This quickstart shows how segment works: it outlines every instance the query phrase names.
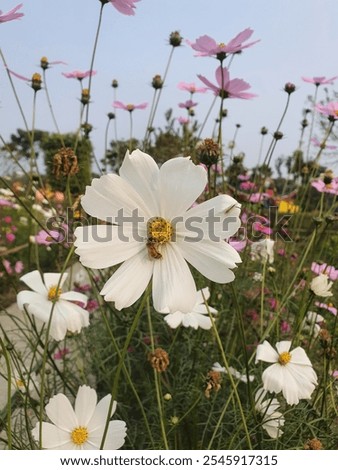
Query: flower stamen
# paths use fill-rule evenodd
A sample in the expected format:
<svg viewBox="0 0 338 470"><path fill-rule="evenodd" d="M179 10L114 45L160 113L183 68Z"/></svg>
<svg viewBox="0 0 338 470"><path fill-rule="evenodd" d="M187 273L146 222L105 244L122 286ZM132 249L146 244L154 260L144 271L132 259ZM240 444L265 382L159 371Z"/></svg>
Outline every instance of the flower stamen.
<svg viewBox="0 0 338 470"><path fill-rule="evenodd" d="M147 226L147 247L149 255L152 258L158 259L162 258L162 256L158 249L159 246L171 240L173 235L173 228L170 222L165 219L161 217L154 217L148 221Z"/></svg>
<svg viewBox="0 0 338 470"><path fill-rule="evenodd" d="M292 357L292 356L289 352L285 351L286 352L282 352L279 356L278 361L282 366L284 366L289 363Z"/></svg>
<svg viewBox="0 0 338 470"><path fill-rule="evenodd" d="M51 286L48 291L48 300L54 301L58 300L62 292L61 288L59 288L55 285L53 286Z"/></svg>
<svg viewBox="0 0 338 470"><path fill-rule="evenodd" d="M75 428L71 433L71 438L72 442L76 445L81 445L85 443L88 439L89 433L88 434L88 429L85 427L80 426L80 427Z"/></svg>

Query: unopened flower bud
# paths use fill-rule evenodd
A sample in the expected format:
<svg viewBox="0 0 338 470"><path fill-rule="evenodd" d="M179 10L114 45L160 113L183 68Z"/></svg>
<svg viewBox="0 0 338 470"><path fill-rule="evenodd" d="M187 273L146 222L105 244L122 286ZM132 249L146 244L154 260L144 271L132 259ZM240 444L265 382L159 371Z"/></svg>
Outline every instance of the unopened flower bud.
<svg viewBox="0 0 338 470"><path fill-rule="evenodd" d="M263 126L261 129L261 132L260 130L261 135L266 135L268 133L268 129L267 128Z"/></svg>
<svg viewBox="0 0 338 470"><path fill-rule="evenodd" d="M179 32L177 31L175 31L171 33L169 37L169 44L174 47L177 47L181 45L183 39Z"/></svg>
<svg viewBox="0 0 338 470"><path fill-rule="evenodd" d="M277 132L274 132L273 136L275 140L281 140L283 137L283 133L279 131L275 131Z"/></svg>
<svg viewBox="0 0 338 470"><path fill-rule="evenodd" d="M85 123L81 125L81 127L84 133L85 137L88 137L93 128L93 126L89 123Z"/></svg>
<svg viewBox="0 0 338 470"><path fill-rule="evenodd" d="M32 87L35 92L41 90L42 81L41 76L39 73L34 73L32 77L31 84Z"/></svg>
<svg viewBox="0 0 338 470"><path fill-rule="evenodd" d="M199 162L209 167L214 164L216 164L219 158L220 154L219 144L212 139L207 138L197 144L196 148L196 152Z"/></svg>
<svg viewBox="0 0 338 470"><path fill-rule="evenodd" d="M161 75L155 75L152 80L152 86L155 90L160 89L163 87L163 81L161 77Z"/></svg>
<svg viewBox="0 0 338 470"><path fill-rule="evenodd" d="M165 401L169 401L172 400L172 395L170 393L166 393L163 397Z"/></svg>
<svg viewBox="0 0 338 470"><path fill-rule="evenodd" d="M85 88L82 91L81 95L81 99L80 100L83 105L87 105L89 102L90 98L89 89Z"/></svg>
<svg viewBox="0 0 338 470"><path fill-rule="evenodd" d="M188 115L192 117L195 116L195 112L193 108L189 108L188 111Z"/></svg>
<svg viewBox="0 0 338 470"><path fill-rule="evenodd" d="M115 119L115 114L113 112L109 112L107 115L109 120Z"/></svg>
<svg viewBox="0 0 338 470"><path fill-rule="evenodd" d="M284 91L290 95L292 93L296 90L296 88L294 84L290 82L287 82L284 87Z"/></svg>
<svg viewBox="0 0 338 470"><path fill-rule="evenodd" d="M179 420L180 419L176 416L172 416L170 419L170 423L171 425L175 425L178 424Z"/></svg>
<svg viewBox="0 0 338 470"><path fill-rule="evenodd" d="M48 69L49 65L49 63L47 57L43 56L40 60L40 65L43 70L44 70Z"/></svg>
<svg viewBox="0 0 338 470"><path fill-rule="evenodd" d="M115 78L114 80L113 78L111 86L114 88L117 88L118 86L118 82Z"/></svg>
<svg viewBox="0 0 338 470"><path fill-rule="evenodd" d="M308 120L307 119L303 119L301 123L302 127L302 128L306 128L308 125Z"/></svg>

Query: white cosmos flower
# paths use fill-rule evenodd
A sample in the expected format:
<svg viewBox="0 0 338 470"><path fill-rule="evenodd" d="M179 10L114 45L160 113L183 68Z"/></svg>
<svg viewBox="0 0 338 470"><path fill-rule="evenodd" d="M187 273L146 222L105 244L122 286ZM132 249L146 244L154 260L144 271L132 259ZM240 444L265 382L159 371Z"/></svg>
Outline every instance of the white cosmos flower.
<svg viewBox="0 0 338 470"><path fill-rule="evenodd" d="M233 367L231 366L230 365L229 370L230 374L235 378L241 381L242 382L247 383L248 381L247 375L240 372ZM216 372L227 373L227 372L226 368L220 365L220 363L216 362L212 365L212 370ZM249 380L250 382L254 381L255 377L254 375L249 375Z"/></svg>
<svg viewBox="0 0 338 470"><path fill-rule="evenodd" d="M292 405L298 403L300 399L309 399L317 384L317 376L308 357L303 348L297 347L293 350L289 352L291 345L291 341L281 341L276 343L276 350L265 340L262 344L258 345L256 355L256 363L260 360L266 362L273 363L263 373L262 378L264 390L277 393L282 392L288 404Z"/></svg>
<svg viewBox="0 0 338 470"><path fill-rule="evenodd" d="M57 273L44 273L42 278L38 270L26 274L19 279L32 289L32 291L25 290L18 293L17 297L17 301L19 309L23 310L25 305L28 312L47 324L52 313L52 318L50 326L50 336L57 341L64 339L68 331L72 333L79 333L83 327L89 326L89 313L84 309L73 302L79 302L85 307L88 299L84 294L72 291L66 292L63 291L63 285L67 278L68 274L64 273L61 279L61 274Z"/></svg>
<svg viewBox="0 0 338 470"><path fill-rule="evenodd" d="M253 242L251 245L250 251L251 259L256 260L260 259L260 260L269 262L271 265L274 261L274 247L275 241L270 239L271 238L267 238L258 242Z"/></svg>
<svg viewBox="0 0 338 470"><path fill-rule="evenodd" d="M221 195L193 207L194 202L204 190L207 182L207 174L204 168L193 164L190 158L179 157L168 160L159 168L153 158L137 149L131 153L127 152L120 170L120 176L113 174L104 175L92 181L81 201L83 208L89 215L114 224L78 227L75 232L77 252L83 265L92 268L106 268L122 263L106 283L101 292L106 301L114 301L118 310L129 306L139 299L152 277L152 293L155 310L162 313L191 313L196 303L196 286L187 262L209 279L218 283L232 282L235 276L231 270L242 261L236 250L225 241L240 228L240 205L231 196Z"/></svg>
<svg viewBox="0 0 338 470"><path fill-rule="evenodd" d="M312 280L310 286L310 288L314 294L320 297L329 297L333 295L333 294L330 290L333 284L332 280L331 283L327 274L320 274Z"/></svg>
<svg viewBox="0 0 338 470"><path fill-rule="evenodd" d="M282 414L276 410L280 407L280 404L276 398L264 400L267 393L262 387L256 392L255 399L255 407L258 413L262 415L262 426L271 438L276 439L280 437L284 433L280 428L285 424L285 420Z"/></svg>
<svg viewBox="0 0 338 470"><path fill-rule="evenodd" d="M51 398L45 409L47 416L53 424L46 422L42 422L42 448L54 450L60 449L67 450L95 450L100 449L109 409L111 399L111 395L107 395L97 403L97 396L96 391L88 386L84 385L79 387L75 402L74 410L69 400L64 394L60 393ZM120 448L124 444L126 433L126 425L125 421L115 420L110 422L104 445L104 450L115 450ZM40 435L38 422L32 432L34 439L39 442ZM116 402L114 401L110 417L113 415L116 409Z"/></svg>
<svg viewBox="0 0 338 470"><path fill-rule="evenodd" d="M205 304L204 299L207 301L210 296L210 292L208 287L205 288L197 292L197 298L196 303L192 311L188 313L183 313L178 311L174 313L168 314L163 318L169 326L174 329L181 325L185 327L193 327L196 331L199 327L205 330L212 328L212 323L208 315L208 310ZM217 310L212 307L208 306L210 313L215 314L217 313Z"/></svg>
<svg viewBox="0 0 338 470"><path fill-rule="evenodd" d="M317 312L308 311L302 323L302 329L310 332L310 335L312 335L316 338L321 330L321 326L318 324L323 322L324 321L324 317L319 314L315 313Z"/></svg>

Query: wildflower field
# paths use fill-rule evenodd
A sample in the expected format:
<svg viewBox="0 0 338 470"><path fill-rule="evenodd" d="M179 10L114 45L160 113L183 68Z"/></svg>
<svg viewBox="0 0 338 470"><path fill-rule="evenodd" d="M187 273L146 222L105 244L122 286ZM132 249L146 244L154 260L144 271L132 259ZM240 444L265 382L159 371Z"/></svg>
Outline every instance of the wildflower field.
<svg viewBox="0 0 338 470"><path fill-rule="evenodd" d="M335 86L338 76L290 76L306 89L292 152L282 157L279 152L291 105L299 87L292 81L280 84L284 100L277 119L260 126L255 115L251 125L256 128L257 144L249 160L239 146L246 133L240 122L229 130L227 123L233 107L246 114L246 102L260 99L253 86L235 70L256 47L265 47L258 32L249 25L231 37L225 24L223 38L214 38L212 24L206 24L198 37L184 37L184 18L177 16L179 29L163 33L160 55L168 58L164 69L148 80L152 98L146 102L141 95L131 102L115 76L109 85L100 82L101 50L109 47L101 39L103 20L118 22L123 16L131 24L126 34L139 46L140 37L133 37L133 21L148 0L89 0L97 6L97 18L92 18L92 48L85 52L88 67L80 70L60 57L48 57L41 40L38 57L31 55L32 73L11 66L12 60L0 43L0 94L10 96L19 120L8 137L0 133L0 448L8 450L68 449L203 450L336 450L338 446L338 366L337 359L338 211L337 140L338 100ZM0 38L6 37L13 25L23 24L30 8L29 1L17 5L11 0L0 4ZM64 120L76 108L78 124L64 132L63 119L55 110L55 103L72 83L75 97L63 111ZM108 111L100 110L105 119L102 151L96 140L97 123L96 90L107 86ZM174 62L181 49L194 58L194 70L189 70L190 81L182 81L182 71ZM183 99L160 115L161 101L170 93L169 76ZM123 38L112 35L110 47L123 47ZM209 101L206 113L197 111L200 97ZM58 75L58 89L49 88L50 75ZM0 107L3 123L13 111ZM29 95L30 108L23 106L21 94ZM199 63L208 64L208 72L200 73ZM115 70L123 69L125 63L117 63ZM42 123L52 121L52 131ZM71 47L78 43L75 33Z"/></svg>

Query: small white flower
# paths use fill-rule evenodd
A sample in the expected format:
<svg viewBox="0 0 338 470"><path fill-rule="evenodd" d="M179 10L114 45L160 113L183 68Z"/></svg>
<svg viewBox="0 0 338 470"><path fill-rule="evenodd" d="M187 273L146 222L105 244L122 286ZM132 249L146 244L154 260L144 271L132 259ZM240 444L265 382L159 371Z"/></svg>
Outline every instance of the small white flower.
<svg viewBox="0 0 338 470"><path fill-rule="evenodd" d="M230 365L229 370L230 374L235 378L240 381L246 383L248 382L247 375L241 373L237 370L231 366ZM220 363L217 362L213 364L212 369L213 371L218 372L225 373L226 375L227 371L226 368L221 366ZM250 382L254 381L255 377L256 376L250 375L249 376L249 380Z"/></svg>
<svg viewBox="0 0 338 470"><path fill-rule="evenodd" d="M250 255L252 260L256 260L260 259L260 260L269 262L271 265L274 261L274 246L275 242L269 238L265 239L251 244L251 248Z"/></svg>
<svg viewBox="0 0 338 470"><path fill-rule="evenodd" d="M204 302L204 298L207 302L210 296L210 292L208 287L197 292L197 300L192 312L186 313L179 312L171 313L165 316L164 319L169 326L174 329L181 325L185 327L191 327L196 330L199 328L206 330L210 329L213 326L211 320L208 315L208 310ZM215 314L217 313L217 310L209 306L210 313Z"/></svg>
<svg viewBox="0 0 338 470"><path fill-rule="evenodd" d="M24 370L20 372L15 366L11 371L11 384L14 391L18 390L23 393L27 393L27 392L31 394L35 392L39 386L39 381L35 372L28 373L28 372Z"/></svg>
<svg viewBox="0 0 338 470"><path fill-rule="evenodd" d="M333 284L333 281L329 282L329 278L328 275L324 274L320 274L312 280L310 286L310 288L314 294L320 297L329 297L333 295L333 294L330 290Z"/></svg>
<svg viewBox="0 0 338 470"><path fill-rule="evenodd" d="M273 364L264 371L262 377L264 389L268 391L277 393L282 392L288 404L292 405L298 403L300 399L309 399L317 384L317 376L308 357L303 348L298 347L289 352L291 345L291 341L282 341L276 343L276 351L266 340L257 347L256 359L256 363L260 360Z"/></svg>
<svg viewBox="0 0 338 470"><path fill-rule="evenodd" d="M68 331L72 333L79 333L83 327L89 326L89 313L84 309L73 302L78 302L86 306L88 299L84 294L72 291L66 292L62 292L63 285L67 278L68 274L64 273L61 279L61 274L57 273L45 273L42 278L38 270L23 275L20 280L33 290L31 291L25 290L18 293L17 300L18 306L20 310L24 310L24 305L28 312L47 324L52 313L52 318L50 326L50 335L57 341L64 339Z"/></svg>
<svg viewBox="0 0 338 470"><path fill-rule="evenodd" d="M263 278L263 275L261 273L257 272L255 272L253 276L253 280L257 282L261 282Z"/></svg>
<svg viewBox="0 0 338 470"><path fill-rule="evenodd" d="M324 321L324 317L319 314L315 312L309 311L304 319L302 323L302 329L306 331L309 331L311 336L312 334L315 339L317 337L321 329L321 326L317 323L320 323Z"/></svg>
<svg viewBox="0 0 338 470"><path fill-rule="evenodd" d="M42 447L45 449L55 450L59 449L66 450L99 450L104 432L111 399L111 395L107 395L97 403L97 396L96 391L88 386L84 385L79 388L76 398L74 409L66 396L62 393L58 394L51 398L45 409L47 416L53 424L46 422L42 422ZM125 421L115 420L110 422L104 445L104 450L117 450L124 444L126 433L126 425ZM39 422L32 431L33 438L38 442L40 437L39 428ZM110 418L116 410L116 403L114 400Z"/></svg>
<svg viewBox="0 0 338 470"><path fill-rule="evenodd" d="M255 398L255 407L258 413L262 414L262 426L271 438L276 439L280 437L284 433L280 428L285 424L285 420L282 414L276 410L280 407L280 404L276 398L264 400L267 392L261 387L256 393Z"/></svg>

